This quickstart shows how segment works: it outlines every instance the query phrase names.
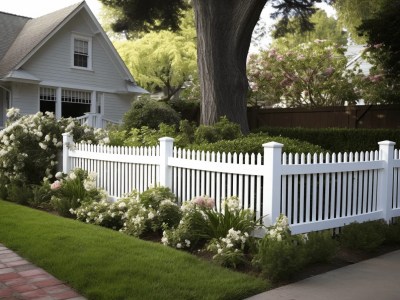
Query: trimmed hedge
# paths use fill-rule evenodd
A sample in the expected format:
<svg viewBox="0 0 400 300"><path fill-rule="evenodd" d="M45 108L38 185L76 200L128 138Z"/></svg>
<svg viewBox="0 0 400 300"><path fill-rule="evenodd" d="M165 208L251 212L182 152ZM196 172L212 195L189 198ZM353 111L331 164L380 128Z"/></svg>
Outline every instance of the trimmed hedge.
<svg viewBox="0 0 400 300"><path fill-rule="evenodd" d="M221 152L251 153L259 153L263 154L263 149L262 144L274 141L275 142L281 143L284 145L283 152L292 153L316 153L325 152L325 150L321 147L307 142L289 138L276 136L268 136L264 134L250 134L250 135L235 139L236 140L223 140L213 143L207 143L199 145L189 145L188 147L193 150Z"/></svg>
<svg viewBox="0 0 400 300"><path fill-rule="evenodd" d="M270 128L261 128L257 130L266 133L271 136L280 136L289 138L293 138L315 144L332 152L347 152L366 151L377 150L379 147L377 143L384 140L388 140L396 142L396 145L400 145L400 129L356 129L334 128L319 129L299 128Z"/></svg>

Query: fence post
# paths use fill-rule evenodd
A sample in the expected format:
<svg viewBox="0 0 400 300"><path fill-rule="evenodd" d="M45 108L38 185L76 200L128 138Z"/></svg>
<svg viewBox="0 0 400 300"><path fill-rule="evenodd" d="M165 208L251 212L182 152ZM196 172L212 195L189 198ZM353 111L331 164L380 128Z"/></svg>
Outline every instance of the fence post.
<svg viewBox="0 0 400 300"><path fill-rule="evenodd" d="M169 167L168 162L168 158L173 156L173 153L174 139L169 137L164 137L159 139L160 143L160 180L159 184L166 187L170 188L172 191L172 167Z"/></svg>
<svg viewBox="0 0 400 300"><path fill-rule="evenodd" d="M379 175L378 190L377 194L378 196L378 210L382 210L383 219L388 223L391 219L392 204L393 190L393 172L394 150L394 145L397 143L390 141L382 141L378 143L379 147L380 159L384 161L384 169L381 170Z"/></svg>
<svg viewBox="0 0 400 300"><path fill-rule="evenodd" d="M69 148L72 144L73 146L73 136L69 133L64 133L62 134L63 138L63 166L62 164L63 170L62 168L63 173L67 174L70 171L71 167L71 160L69 156Z"/></svg>
<svg viewBox="0 0 400 300"><path fill-rule="evenodd" d="M275 223L280 214L281 190L281 166L282 152L283 144L278 143L274 142L271 142L263 144L264 150L264 163L265 171L263 189L263 210L262 214L264 218L263 221L266 226L269 226Z"/></svg>

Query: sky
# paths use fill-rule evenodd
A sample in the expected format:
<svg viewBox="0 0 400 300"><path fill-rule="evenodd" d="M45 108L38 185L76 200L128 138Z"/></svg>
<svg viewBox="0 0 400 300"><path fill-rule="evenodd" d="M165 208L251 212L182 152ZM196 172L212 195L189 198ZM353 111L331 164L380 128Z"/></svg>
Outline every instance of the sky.
<svg viewBox="0 0 400 300"><path fill-rule="evenodd" d="M69 6L82 1L78 0L0 0L0 11L28 17L35 18ZM101 3L97 0L86 0L86 2L94 14L98 18L101 7Z"/></svg>

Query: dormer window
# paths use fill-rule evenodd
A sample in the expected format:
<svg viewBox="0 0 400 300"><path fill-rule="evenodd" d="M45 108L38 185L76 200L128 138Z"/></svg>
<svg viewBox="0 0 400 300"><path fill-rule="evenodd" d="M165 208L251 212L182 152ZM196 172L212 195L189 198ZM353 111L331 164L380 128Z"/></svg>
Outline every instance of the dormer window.
<svg viewBox="0 0 400 300"><path fill-rule="evenodd" d="M74 68L84 69L91 70L92 68L92 41L90 37L86 37L77 35L73 35L72 38L73 43L73 47L72 64Z"/></svg>

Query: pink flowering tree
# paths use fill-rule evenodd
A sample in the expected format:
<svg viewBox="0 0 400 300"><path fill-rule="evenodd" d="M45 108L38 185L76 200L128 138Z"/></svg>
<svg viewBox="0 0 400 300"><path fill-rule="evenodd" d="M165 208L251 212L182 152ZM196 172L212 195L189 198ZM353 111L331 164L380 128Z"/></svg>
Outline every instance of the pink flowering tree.
<svg viewBox="0 0 400 300"><path fill-rule="evenodd" d="M350 104L361 98L356 84L362 77L361 72L357 66L350 70L346 68L347 60L344 54L344 49L328 41L322 40L315 41L302 44L290 49L282 45L277 49L264 50L258 54L250 56L248 63L248 74L251 90L250 98L267 106L278 104L288 107L313 106L328 106Z"/></svg>

